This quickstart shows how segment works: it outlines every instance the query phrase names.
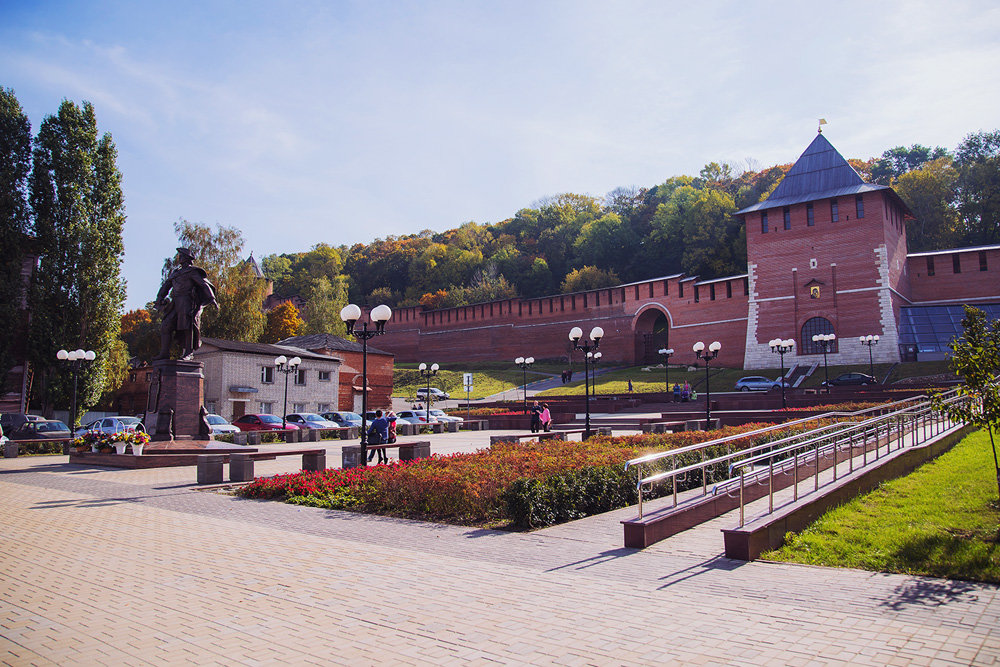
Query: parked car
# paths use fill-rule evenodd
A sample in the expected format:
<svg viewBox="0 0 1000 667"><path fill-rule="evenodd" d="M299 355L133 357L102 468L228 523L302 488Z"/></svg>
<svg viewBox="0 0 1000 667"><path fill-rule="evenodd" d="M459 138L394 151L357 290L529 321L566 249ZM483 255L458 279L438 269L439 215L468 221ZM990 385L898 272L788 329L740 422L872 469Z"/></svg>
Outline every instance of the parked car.
<svg viewBox="0 0 1000 667"><path fill-rule="evenodd" d="M841 375L829 381L829 385L834 386L866 386L870 384L877 384L877 380L873 376L858 372L848 372Z"/></svg>
<svg viewBox="0 0 1000 667"><path fill-rule="evenodd" d="M91 422L85 426L78 428L75 432L76 436L80 436L89 431L97 431L108 434L126 431L134 431L145 432L146 430L142 422L139 418L131 416L110 416Z"/></svg>
<svg viewBox="0 0 1000 667"><path fill-rule="evenodd" d="M295 425L302 429L321 429L338 428L339 425L335 422L326 419L318 414L312 413L293 413L286 415L286 421Z"/></svg>
<svg viewBox="0 0 1000 667"><path fill-rule="evenodd" d="M403 410L396 413L398 420L414 424L438 423L438 419L434 416L433 412L428 416L425 410Z"/></svg>
<svg viewBox="0 0 1000 667"><path fill-rule="evenodd" d="M24 422L21 427L10 435L10 440L35 440L58 439L67 439L72 437L69 427L62 422L57 420L50 420L41 419Z"/></svg>
<svg viewBox="0 0 1000 667"><path fill-rule="evenodd" d="M220 415L214 414L209 414L205 416L212 434L240 432L240 428L232 424Z"/></svg>
<svg viewBox="0 0 1000 667"><path fill-rule="evenodd" d="M449 394L435 387L430 387L430 395L433 400L445 400L450 398ZM426 400L427 394L427 387L421 387L416 390L416 398Z"/></svg>
<svg viewBox="0 0 1000 667"><path fill-rule="evenodd" d="M768 391L781 388L782 381L778 379L773 380L762 376L749 376L738 379L735 385L735 390L742 391ZM787 380L784 380L784 385L787 389L791 386Z"/></svg>
<svg viewBox="0 0 1000 667"><path fill-rule="evenodd" d="M246 414L233 421L233 425L237 426L242 431L278 431L282 430L282 419L272 414L259 413L257 414ZM298 430L299 426L287 422L284 430Z"/></svg>
<svg viewBox="0 0 1000 667"><path fill-rule="evenodd" d="M361 427L361 416L354 412L339 411L337 412L327 412L321 413L322 417L342 427L348 427L352 426L357 427Z"/></svg>
<svg viewBox="0 0 1000 667"><path fill-rule="evenodd" d="M431 408L430 411L431 416L435 417L440 422L464 422L464 418L446 413L443 410Z"/></svg>
<svg viewBox="0 0 1000 667"><path fill-rule="evenodd" d="M20 413L4 413L0 415L0 429L9 435L20 428L25 423L29 421L34 421L44 419L40 416Z"/></svg>

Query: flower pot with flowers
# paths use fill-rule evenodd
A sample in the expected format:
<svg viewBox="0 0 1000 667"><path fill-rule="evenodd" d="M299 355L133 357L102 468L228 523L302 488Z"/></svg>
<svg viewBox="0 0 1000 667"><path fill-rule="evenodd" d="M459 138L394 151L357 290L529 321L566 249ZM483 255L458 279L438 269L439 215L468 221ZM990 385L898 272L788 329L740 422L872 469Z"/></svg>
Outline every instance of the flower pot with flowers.
<svg viewBox="0 0 1000 667"><path fill-rule="evenodd" d="M75 439L73 445L80 451L86 451L88 447L92 452L110 452L114 448L117 454L125 455L127 446L132 445L133 455L141 455L144 446L151 441L147 433L140 431L121 431L113 433L107 433L92 430Z"/></svg>

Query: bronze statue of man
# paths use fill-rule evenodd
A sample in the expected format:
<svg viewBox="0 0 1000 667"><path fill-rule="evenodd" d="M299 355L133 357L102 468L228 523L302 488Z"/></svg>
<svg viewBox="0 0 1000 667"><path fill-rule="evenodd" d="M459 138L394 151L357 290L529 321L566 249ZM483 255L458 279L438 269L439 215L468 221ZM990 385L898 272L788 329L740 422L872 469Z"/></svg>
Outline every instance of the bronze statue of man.
<svg viewBox="0 0 1000 667"><path fill-rule="evenodd" d="M205 306L212 305L218 307L214 287L207 277L205 270L193 265L195 255L189 248L177 248L177 267L172 270L162 285L157 295L155 306L163 315L161 330L161 349L155 359L167 359L170 355L170 346L176 336L182 349L180 360L188 360L192 358L193 353L201 344L200 336L201 314Z"/></svg>

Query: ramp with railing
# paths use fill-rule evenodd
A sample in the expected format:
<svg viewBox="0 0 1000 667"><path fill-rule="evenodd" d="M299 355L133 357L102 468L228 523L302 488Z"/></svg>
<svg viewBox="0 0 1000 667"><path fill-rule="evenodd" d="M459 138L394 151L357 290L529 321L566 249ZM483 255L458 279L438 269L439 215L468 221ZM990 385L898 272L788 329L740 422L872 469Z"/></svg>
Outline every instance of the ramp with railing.
<svg viewBox="0 0 1000 667"><path fill-rule="evenodd" d="M833 412L763 428L750 433L737 435L633 459L625 467L636 469L639 494L638 517L623 522L626 547L642 548L730 511L739 510L737 527L726 533L727 552L752 554L763 543L771 544L785 534L783 530L775 538L774 531L745 530L748 504L767 498L767 507L754 510L766 517L783 508L780 518L788 528L788 508L801 504L800 496L811 494L810 502L843 495L842 490L866 488L864 479L878 476L869 474L890 459L898 459L905 450L916 452L902 457L890 471L897 475L926 456L925 446L960 426L950 422L939 405L924 395L856 412ZM941 398L945 404L969 399L952 391ZM649 511L647 497L661 496L658 504ZM777 435L790 429L794 433Z"/></svg>

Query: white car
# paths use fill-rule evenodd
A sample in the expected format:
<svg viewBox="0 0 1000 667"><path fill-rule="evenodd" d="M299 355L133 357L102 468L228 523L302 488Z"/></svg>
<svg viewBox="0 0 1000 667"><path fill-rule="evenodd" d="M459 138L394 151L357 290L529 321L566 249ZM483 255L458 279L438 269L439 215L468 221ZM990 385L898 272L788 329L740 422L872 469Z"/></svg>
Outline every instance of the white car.
<svg viewBox="0 0 1000 667"><path fill-rule="evenodd" d="M80 436L89 431L97 431L108 434L112 434L120 432L133 431L145 432L146 430L141 420L137 417L125 416L112 416L96 420L82 427L78 428L75 432L75 436Z"/></svg>
<svg viewBox="0 0 1000 667"><path fill-rule="evenodd" d="M414 424L437 423L437 419L434 415L432 411L428 418L425 410L404 410L396 413L398 420Z"/></svg>
<svg viewBox="0 0 1000 667"><path fill-rule="evenodd" d="M297 426L301 429L324 429L339 428L340 425L332 421L328 420L317 414L313 413L293 413L286 415L286 422Z"/></svg>
<svg viewBox="0 0 1000 667"><path fill-rule="evenodd" d="M214 414L209 414L205 416L212 434L227 433L237 433L241 432L239 428L233 425L220 415Z"/></svg>
<svg viewBox="0 0 1000 667"><path fill-rule="evenodd" d="M464 422L464 418L458 416L446 414L443 410L431 408L430 412L431 416L436 417L439 422Z"/></svg>
<svg viewBox="0 0 1000 667"><path fill-rule="evenodd" d="M430 387L430 397L435 401L445 400L450 398L449 394L435 387ZM423 387L416 390L415 394L418 399L426 400L427 394L427 387Z"/></svg>

